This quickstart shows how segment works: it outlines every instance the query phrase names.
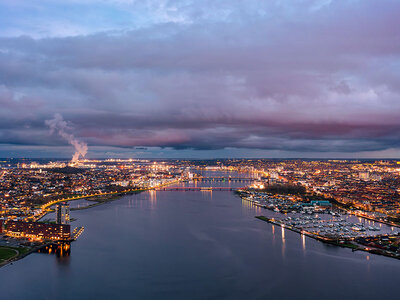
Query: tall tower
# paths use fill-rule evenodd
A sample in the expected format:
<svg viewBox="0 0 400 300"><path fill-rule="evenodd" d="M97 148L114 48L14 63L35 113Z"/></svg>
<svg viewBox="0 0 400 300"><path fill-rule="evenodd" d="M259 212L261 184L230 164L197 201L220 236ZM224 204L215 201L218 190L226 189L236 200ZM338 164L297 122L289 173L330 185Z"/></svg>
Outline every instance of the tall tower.
<svg viewBox="0 0 400 300"><path fill-rule="evenodd" d="M61 202L63 203L57 204L56 209L56 223L59 224L69 224L70 222L70 211L69 204L65 202Z"/></svg>

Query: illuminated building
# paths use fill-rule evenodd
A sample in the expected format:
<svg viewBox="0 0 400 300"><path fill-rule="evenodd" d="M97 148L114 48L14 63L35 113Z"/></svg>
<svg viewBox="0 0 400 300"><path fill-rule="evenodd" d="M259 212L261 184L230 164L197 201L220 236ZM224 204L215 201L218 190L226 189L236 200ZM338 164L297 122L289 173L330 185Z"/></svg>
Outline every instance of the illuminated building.
<svg viewBox="0 0 400 300"><path fill-rule="evenodd" d="M254 182L254 183L251 187L256 189L260 189L261 190L265 188L265 186L263 182L256 181L258 182Z"/></svg>
<svg viewBox="0 0 400 300"><path fill-rule="evenodd" d="M61 203L56 206L56 223L59 224L69 224L70 220L70 211L69 204L65 202Z"/></svg>
<svg viewBox="0 0 400 300"><path fill-rule="evenodd" d="M364 180L369 180L370 176L369 172L359 172L359 179Z"/></svg>
<svg viewBox="0 0 400 300"><path fill-rule="evenodd" d="M67 240L71 238L70 229L70 225L62 224L49 224L33 222L13 221L6 221L4 232L9 236L20 238L25 238L41 240Z"/></svg>

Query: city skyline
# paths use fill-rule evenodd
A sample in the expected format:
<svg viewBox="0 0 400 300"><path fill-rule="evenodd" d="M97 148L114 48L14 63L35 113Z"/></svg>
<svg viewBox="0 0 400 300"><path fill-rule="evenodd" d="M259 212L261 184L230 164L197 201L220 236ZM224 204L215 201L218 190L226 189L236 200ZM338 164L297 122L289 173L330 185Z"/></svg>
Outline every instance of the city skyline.
<svg viewBox="0 0 400 300"><path fill-rule="evenodd" d="M279 1L237 1L139 1L34 1L2 1L0 10L0 157L72 157L74 151L63 138L51 133L46 123L59 113L67 123L68 132L88 145L88 158L113 157L160 158L234 158L238 157L297 158L400 158L399 48L399 2L306 0L293 2Z"/></svg>

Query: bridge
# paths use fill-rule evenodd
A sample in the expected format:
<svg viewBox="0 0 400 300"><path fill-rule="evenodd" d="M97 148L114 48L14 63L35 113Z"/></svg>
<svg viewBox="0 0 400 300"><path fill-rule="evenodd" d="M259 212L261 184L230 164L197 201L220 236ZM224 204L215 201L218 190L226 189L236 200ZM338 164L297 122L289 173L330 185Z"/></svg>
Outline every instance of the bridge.
<svg viewBox="0 0 400 300"><path fill-rule="evenodd" d="M164 188L159 188L153 189L156 191L232 191L237 188L227 187L162 187Z"/></svg>
<svg viewBox="0 0 400 300"><path fill-rule="evenodd" d="M216 182L226 182L224 181L233 182L250 182L254 181L259 180L258 178L240 177L196 177L192 179L195 180L201 181Z"/></svg>

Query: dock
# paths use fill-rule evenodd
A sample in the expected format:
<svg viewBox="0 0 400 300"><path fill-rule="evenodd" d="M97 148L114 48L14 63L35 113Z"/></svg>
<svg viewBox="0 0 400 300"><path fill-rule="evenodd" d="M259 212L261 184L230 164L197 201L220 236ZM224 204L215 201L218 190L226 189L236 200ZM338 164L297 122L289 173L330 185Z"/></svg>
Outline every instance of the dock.
<svg viewBox="0 0 400 300"><path fill-rule="evenodd" d="M329 238L313 233L303 230L297 228L286 224L274 218L270 218L263 216L255 216L257 219L273 224L300 234L331 245L338 246L345 248L349 248L353 251L361 251L393 258L400 259L400 254L390 252L375 248L365 247L359 244L349 241L341 239Z"/></svg>

